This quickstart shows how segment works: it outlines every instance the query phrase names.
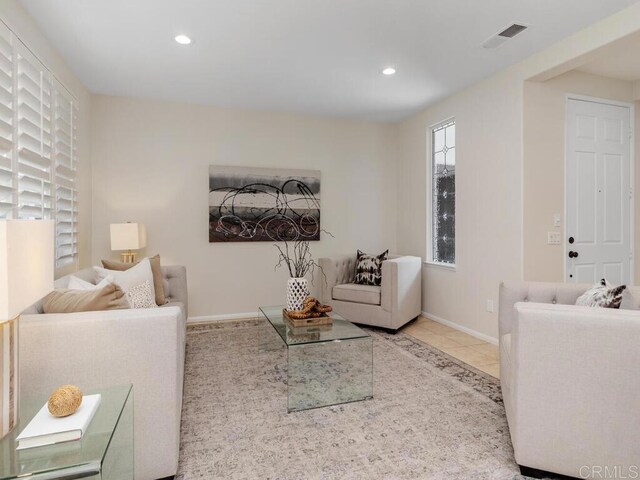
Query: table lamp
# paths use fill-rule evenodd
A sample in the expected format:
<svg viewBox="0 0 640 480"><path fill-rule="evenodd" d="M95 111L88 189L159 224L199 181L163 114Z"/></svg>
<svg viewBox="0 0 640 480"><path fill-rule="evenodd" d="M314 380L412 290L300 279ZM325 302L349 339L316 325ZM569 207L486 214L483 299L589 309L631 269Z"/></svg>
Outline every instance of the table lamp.
<svg viewBox="0 0 640 480"><path fill-rule="evenodd" d="M19 416L19 378L18 357L19 337L18 320L21 312L53 290L54 272L54 255L53 220L0 220L0 379L2 395L0 397L0 438L4 437L17 425Z"/></svg>
<svg viewBox="0 0 640 480"><path fill-rule="evenodd" d="M110 224L111 251L118 251L127 250L121 254L121 261L125 263L135 263L136 259L137 253L132 251L146 247L147 243L146 230L143 224L127 222L128 223Z"/></svg>

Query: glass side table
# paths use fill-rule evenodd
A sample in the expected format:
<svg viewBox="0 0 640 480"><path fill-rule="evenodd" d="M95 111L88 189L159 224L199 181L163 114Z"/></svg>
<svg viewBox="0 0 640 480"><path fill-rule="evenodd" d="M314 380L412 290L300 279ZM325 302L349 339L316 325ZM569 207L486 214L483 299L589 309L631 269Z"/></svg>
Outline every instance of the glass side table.
<svg viewBox="0 0 640 480"><path fill-rule="evenodd" d="M20 421L16 428L0 442L0 480L16 479L26 477L37 480L70 479L113 480L133 480L133 385L127 385L82 392L86 394L102 394L101 402L82 439L75 441L16 451L16 438L46 401L48 397L28 398L21 399Z"/></svg>

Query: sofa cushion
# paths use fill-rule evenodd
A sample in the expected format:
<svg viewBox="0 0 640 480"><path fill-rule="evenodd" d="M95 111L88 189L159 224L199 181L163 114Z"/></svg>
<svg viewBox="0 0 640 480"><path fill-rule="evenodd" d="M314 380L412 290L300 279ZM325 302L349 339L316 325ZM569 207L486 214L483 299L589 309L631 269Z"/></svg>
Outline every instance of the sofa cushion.
<svg viewBox="0 0 640 480"><path fill-rule="evenodd" d="M160 255L158 254L148 258L150 263L153 277L153 283L155 295L155 301L157 305L162 305L166 303L165 292L161 267L161 262ZM100 261L105 269L119 271L125 271L131 268L139 262L134 264L104 259Z"/></svg>
<svg viewBox="0 0 640 480"><path fill-rule="evenodd" d="M149 259L147 257L129 269L124 271L110 270L95 266L93 267L96 272L97 276L101 279L112 276L116 284L121 287L125 294L132 288L141 284L148 280L151 285L153 285L153 276Z"/></svg>
<svg viewBox="0 0 640 480"><path fill-rule="evenodd" d="M72 275L86 282L96 285L101 280L97 275L93 267L89 267L75 272L71 275L66 275L55 280L54 285L54 289L68 289L69 285L70 279Z"/></svg>
<svg viewBox="0 0 640 480"><path fill-rule="evenodd" d="M141 284L133 287L126 293L126 297L131 307L135 309L142 308L159 308L155 301L155 296L153 287L148 280Z"/></svg>
<svg viewBox="0 0 640 480"><path fill-rule="evenodd" d="M103 279L100 283L96 284L86 281L74 275L70 275L68 285L66 288L70 290L94 290L104 288L107 284L111 283L115 283L113 276L108 276Z"/></svg>
<svg viewBox="0 0 640 480"><path fill-rule="evenodd" d="M42 301L44 313L70 313L119 309L124 309L129 308L129 304L121 288L114 284L110 283L101 289L87 290L55 290L46 296Z"/></svg>
<svg viewBox="0 0 640 480"><path fill-rule="evenodd" d="M350 283L350 284L335 285L332 291L332 299L337 300L375 305L381 305L381 286L362 285Z"/></svg>

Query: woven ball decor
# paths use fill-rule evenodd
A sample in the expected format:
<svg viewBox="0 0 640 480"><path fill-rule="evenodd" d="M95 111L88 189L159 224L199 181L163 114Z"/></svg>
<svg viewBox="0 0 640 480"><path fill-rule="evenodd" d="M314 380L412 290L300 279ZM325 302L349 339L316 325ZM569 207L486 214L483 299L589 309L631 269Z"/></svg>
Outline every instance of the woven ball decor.
<svg viewBox="0 0 640 480"><path fill-rule="evenodd" d="M63 385L55 390L50 396L48 402L48 409L51 414L56 417L63 417L68 416L76 412L81 405L83 396L81 391L77 386L71 385Z"/></svg>

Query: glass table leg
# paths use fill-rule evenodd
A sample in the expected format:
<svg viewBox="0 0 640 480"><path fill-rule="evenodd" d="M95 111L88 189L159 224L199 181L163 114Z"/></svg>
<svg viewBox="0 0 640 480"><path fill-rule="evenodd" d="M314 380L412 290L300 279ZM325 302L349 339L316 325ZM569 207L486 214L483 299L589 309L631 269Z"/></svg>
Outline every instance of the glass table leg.
<svg viewBox="0 0 640 480"><path fill-rule="evenodd" d="M287 391L289 412L368 399L373 398L373 342L371 337L296 345L289 345L287 350L288 362L288 382Z"/></svg>
<svg viewBox="0 0 640 480"><path fill-rule="evenodd" d="M271 328L269 328L267 333L260 337L259 342L258 350L260 353L267 352L278 351L285 348L285 344L279 335Z"/></svg>

